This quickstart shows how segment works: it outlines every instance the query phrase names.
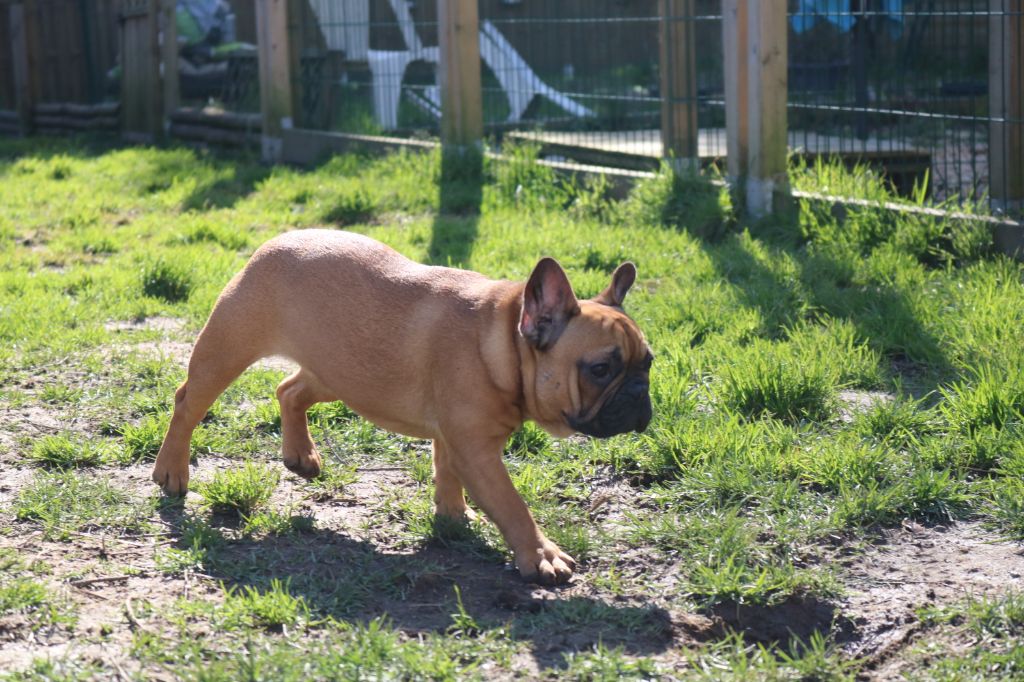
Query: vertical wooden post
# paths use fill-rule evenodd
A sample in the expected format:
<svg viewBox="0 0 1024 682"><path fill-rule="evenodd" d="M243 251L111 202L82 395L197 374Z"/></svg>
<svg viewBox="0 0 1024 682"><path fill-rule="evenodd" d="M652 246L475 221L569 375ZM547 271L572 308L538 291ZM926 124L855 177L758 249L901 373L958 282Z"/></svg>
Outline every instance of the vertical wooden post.
<svg viewBox="0 0 1024 682"><path fill-rule="evenodd" d="M698 141L695 30L695 0L659 0L659 12L661 16L660 37L660 82L662 95L661 116L661 130L663 155L678 173L684 170L692 172L699 170Z"/></svg>
<svg viewBox="0 0 1024 682"><path fill-rule="evenodd" d="M483 128L480 57L479 40L479 24L477 0L438 0L438 26L440 49L440 80L442 104L441 135L443 144L460 148L473 147L479 149L482 140Z"/></svg>
<svg viewBox="0 0 1024 682"><path fill-rule="evenodd" d="M787 24L785 0L726 0L724 4L724 25L723 29L726 75L727 113L727 136L730 174L736 171L744 188L746 209L752 216L761 216L773 209L776 196L787 192L786 160L787 142ZM746 40L742 40L745 26Z"/></svg>
<svg viewBox="0 0 1024 682"><path fill-rule="evenodd" d="M992 210L1014 213L1024 211L1024 83L1024 3L1019 0L990 0L989 94L990 106L990 150L989 154L990 194Z"/></svg>
<svg viewBox="0 0 1024 682"><path fill-rule="evenodd" d="M749 162L748 79L748 68L749 62L746 58L748 41L748 3L744 0L723 0L723 53L727 156L727 180L732 187L741 187Z"/></svg>
<svg viewBox="0 0 1024 682"><path fill-rule="evenodd" d="M282 130L292 127L291 58L288 42L288 0L256 0L256 12L260 100L262 116L262 156L265 161L280 161L282 150Z"/></svg>
<svg viewBox="0 0 1024 682"><path fill-rule="evenodd" d="M28 134L33 128L34 108L38 102L41 90L39 75L39 38L36 23L36 8L33 0L11 4L7 9L9 13L16 107L22 134Z"/></svg>
<svg viewBox="0 0 1024 682"><path fill-rule="evenodd" d="M122 7L122 49L121 53L122 81L122 136L131 141L150 142L163 133L163 120L162 93L160 79L160 48L158 38L158 17L156 0L124 0Z"/></svg>
<svg viewBox="0 0 1024 682"><path fill-rule="evenodd" d="M168 127L171 115L180 105L180 83L178 65L178 55L176 9L176 0L159 0L160 9L161 49L161 56L163 87L163 122L165 129Z"/></svg>

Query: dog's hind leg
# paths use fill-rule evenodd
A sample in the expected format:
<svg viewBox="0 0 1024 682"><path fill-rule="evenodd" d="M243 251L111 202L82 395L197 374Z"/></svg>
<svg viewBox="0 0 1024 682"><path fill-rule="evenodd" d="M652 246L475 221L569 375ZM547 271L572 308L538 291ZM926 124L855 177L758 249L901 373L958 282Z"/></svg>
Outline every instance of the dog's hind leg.
<svg viewBox="0 0 1024 682"><path fill-rule="evenodd" d="M243 331L219 316L216 309L198 337L189 362L187 379L176 391L173 411L168 430L157 456L152 475L153 480L169 495L183 495L188 489L190 444L192 433L219 395L250 365L265 354L247 342Z"/></svg>
<svg viewBox="0 0 1024 682"><path fill-rule="evenodd" d="M322 460L309 432L307 418L307 410L316 403L338 400L314 375L304 369L300 369L281 383L277 389L281 412L282 452L284 463L289 470L306 479L315 478L321 472Z"/></svg>

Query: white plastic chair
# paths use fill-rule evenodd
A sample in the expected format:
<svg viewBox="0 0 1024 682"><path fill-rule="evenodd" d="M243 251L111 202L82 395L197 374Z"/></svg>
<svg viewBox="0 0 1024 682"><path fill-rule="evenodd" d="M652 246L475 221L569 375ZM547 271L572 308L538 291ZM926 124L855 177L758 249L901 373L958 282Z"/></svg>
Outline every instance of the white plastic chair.
<svg viewBox="0 0 1024 682"><path fill-rule="evenodd" d="M482 24L479 38L481 57L496 76L509 101L509 122L519 122L531 102L537 96L544 96L569 113L578 117L594 116L594 112L544 83L494 25L486 19ZM440 61L439 47L423 47L405 0L389 0L405 42L409 49L404 51L366 50L372 81L372 96L375 118L382 129L389 130L398 128L398 111L405 71L411 63L421 60L436 65ZM411 101L430 115L440 119L441 111L440 90L436 84L418 91L406 89Z"/></svg>

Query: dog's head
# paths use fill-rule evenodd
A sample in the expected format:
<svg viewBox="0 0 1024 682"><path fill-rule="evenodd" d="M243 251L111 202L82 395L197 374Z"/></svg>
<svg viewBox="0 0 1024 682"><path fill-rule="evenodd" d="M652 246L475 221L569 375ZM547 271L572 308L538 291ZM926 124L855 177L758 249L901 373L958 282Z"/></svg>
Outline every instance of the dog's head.
<svg viewBox="0 0 1024 682"><path fill-rule="evenodd" d="M588 300L578 300L563 269L554 259L544 258L538 263L525 286L518 331L534 350L533 373L523 388L531 402L531 417L544 429L556 436L565 436L575 432L603 438L631 431L643 432L653 416L649 393L649 372L653 356L639 328L623 310L622 303L636 276L636 267L627 261L616 269L608 286L600 295Z"/></svg>

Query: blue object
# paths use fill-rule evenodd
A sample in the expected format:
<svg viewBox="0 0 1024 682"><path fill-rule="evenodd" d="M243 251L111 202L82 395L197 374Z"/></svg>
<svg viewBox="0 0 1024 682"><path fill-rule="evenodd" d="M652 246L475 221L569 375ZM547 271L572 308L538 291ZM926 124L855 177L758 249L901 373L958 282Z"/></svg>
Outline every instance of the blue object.
<svg viewBox="0 0 1024 682"><path fill-rule="evenodd" d="M851 12L851 0L799 0L797 11L791 15L790 21L794 31L798 34L811 30L820 20L827 21L844 33L850 31L858 17ZM888 29L893 37L898 37L902 32L903 18L903 0L881 0L881 18L885 20ZM873 18L880 15L872 13Z"/></svg>

